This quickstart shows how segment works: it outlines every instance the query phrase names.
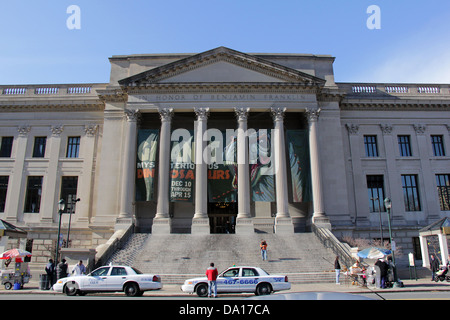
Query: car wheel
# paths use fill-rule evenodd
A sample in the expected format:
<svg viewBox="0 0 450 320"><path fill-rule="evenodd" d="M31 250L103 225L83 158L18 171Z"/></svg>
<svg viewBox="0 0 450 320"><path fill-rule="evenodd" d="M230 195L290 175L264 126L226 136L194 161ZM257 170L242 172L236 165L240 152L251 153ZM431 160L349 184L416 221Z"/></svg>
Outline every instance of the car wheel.
<svg viewBox="0 0 450 320"><path fill-rule="evenodd" d="M78 285L73 281L69 281L71 282L67 282L64 288L64 292L65 292L67 296L74 296L76 295L78 290Z"/></svg>
<svg viewBox="0 0 450 320"><path fill-rule="evenodd" d="M272 289L270 285L266 283L263 283L257 286L255 294L258 295L267 295L271 293Z"/></svg>
<svg viewBox="0 0 450 320"><path fill-rule="evenodd" d="M10 282L6 282L4 285L4 286L6 290L10 290L12 288L12 284Z"/></svg>
<svg viewBox="0 0 450 320"><path fill-rule="evenodd" d="M139 287L136 283L130 283L125 285L124 291L126 295L126 296L130 297L134 297L139 296L140 292Z"/></svg>
<svg viewBox="0 0 450 320"><path fill-rule="evenodd" d="M208 294L208 285L202 283L198 285L197 286L195 290L196 294L200 297L206 297Z"/></svg>

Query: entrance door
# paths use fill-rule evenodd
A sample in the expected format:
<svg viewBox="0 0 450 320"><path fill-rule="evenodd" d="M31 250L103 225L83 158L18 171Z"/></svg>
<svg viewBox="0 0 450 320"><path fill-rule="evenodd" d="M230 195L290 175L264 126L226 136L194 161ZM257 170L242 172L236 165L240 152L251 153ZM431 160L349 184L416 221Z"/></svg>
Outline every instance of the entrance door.
<svg viewBox="0 0 450 320"><path fill-rule="evenodd" d="M235 228L237 212L237 204L228 202L219 202L215 203L208 203L208 214L210 221L210 233L217 233L226 234L235 233Z"/></svg>

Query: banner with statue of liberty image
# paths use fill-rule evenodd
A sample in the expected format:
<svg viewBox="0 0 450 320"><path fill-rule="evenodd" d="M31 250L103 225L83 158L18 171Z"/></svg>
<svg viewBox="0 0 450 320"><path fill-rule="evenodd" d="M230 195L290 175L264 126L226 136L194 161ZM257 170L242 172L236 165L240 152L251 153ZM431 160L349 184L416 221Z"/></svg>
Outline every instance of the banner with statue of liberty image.
<svg viewBox="0 0 450 320"><path fill-rule="evenodd" d="M154 200L154 196L155 186L154 188L156 165L156 158L158 146L159 130L155 129L138 129L137 147L136 168L136 186L135 197L136 201L150 201Z"/></svg>
<svg viewBox="0 0 450 320"><path fill-rule="evenodd" d="M286 139L291 173L292 193L292 202L307 202L312 200L311 191L311 183L309 155L308 130L286 130Z"/></svg>
<svg viewBox="0 0 450 320"><path fill-rule="evenodd" d="M249 152L250 179L251 183L251 196L253 201L270 202L274 202L276 197L275 194L275 179L274 175L275 171L275 165L273 159L272 150L271 129L261 129L255 130L251 129L248 130Z"/></svg>
<svg viewBox="0 0 450 320"><path fill-rule="evenodd" d="M225 131L216 129L208 129L209 144L206 151L209 156L208 162L208 201L216 203L220 202L229 203L233 203L237 201L237 182L236 137L233 130L230 129Z"/></svg>

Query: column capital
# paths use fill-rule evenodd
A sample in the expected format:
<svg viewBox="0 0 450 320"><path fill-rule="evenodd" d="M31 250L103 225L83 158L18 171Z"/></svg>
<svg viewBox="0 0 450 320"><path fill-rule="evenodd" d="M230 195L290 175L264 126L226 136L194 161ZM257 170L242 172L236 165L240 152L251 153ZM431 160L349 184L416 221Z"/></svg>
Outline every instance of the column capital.
<svg viewBox="0 0 450 320"><path fill-rule="evenodd" d="M195 113L197 118L197 121L207 120L207 119L209 115L209 108L207 108L195 107L194 110Z"/></svg>
<svg viewBox="0 0 450 320"><path fill-rule="evenodd" d="M31 130L31 126L27 125L22 125L24 126L19 126L17 130L18 130L20 136L27 136L28 134Z"/></svg>
<svg viewBox="0 0 450 320"><path fill-rule="evenodd" d="M62 125L54 125L56 126L51 126L50 130L51 130L53 136L60 136L60 135L63 131L64 130L64 126Z"/></svg>
<svg viewBox="0 0 450 320"><path fill-rule="evenodd" d="M424 124L413 124L413 127L416 133L416 134L421 135L423 135L425 133L426 129L426 125Z"/></svg>
<svg viewBox="0 0 450 320"><path fill-rule="evenodd" d="M351 135L355 135L357 134L359 130L359 126L358 124L348 123L346 124L345 125L346 129L347 129L349 134Z"/></svg>
<svg viewBox="0 0 450 320"><path fill-rule="evenodd" d="M160 117L160 118L162 122L171 121L171 120L173 116L173 108L161 108L158 110Z"/></svg>
<svg viewBox="0 0 450 320"><path fill-rule="evenodd" d="M94 137L99 127L99 125L93 124L86 124L84 130L86 135L90 137Z"/></svg>
<svg viewBox="0 0 450 320"><path fill-rule="evenodd" d="M242 107L236 107L235 109L234 107L235 114L239 122L240 121L247 121L248 115L250 108Z"/></svg>
<svg viewBox="0 0 450 320"><path fill-rule="evenodd" d="M286 113L286 108L284 107L271 107L271 110L273 121L282 121L284 117L285 111Z"/></svg>
<svg viewBox="0 0 450 320"><path fill-rule="evenodd" d="M308 108L305 111L308 119L308 123L315 122L319 121L318 120L319 115L321 110L320 109L316 109Z"/></svg>
<svg viewBox="0 0 450 320"><path fill-rule="evenodd" d="M392 133L393 127L391 124L380 124L380 128L384 136L385 135L390 135Z"/></svg>
<svg viewBox="0 0 450 320"><path fill-rule="evenodd" d="M132 122L137 122L139 119L141 114L139 110L140 109L125 109L124 112L126 116L127 120L127 121Z"/></svg>

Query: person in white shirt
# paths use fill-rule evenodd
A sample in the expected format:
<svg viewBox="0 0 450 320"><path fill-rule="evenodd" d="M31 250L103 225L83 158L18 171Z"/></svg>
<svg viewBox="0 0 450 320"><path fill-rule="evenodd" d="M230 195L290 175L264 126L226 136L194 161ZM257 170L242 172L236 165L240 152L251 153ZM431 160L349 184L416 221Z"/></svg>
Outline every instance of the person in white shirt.
<svg viewBox="0 0 450 320"><path fill-rule="evenodd" d="M75 276L80 276L85 274L86 273L86 269L82 262L82 260L80 260L78 264L75 265L72 271L72 274Z"/></svg>

